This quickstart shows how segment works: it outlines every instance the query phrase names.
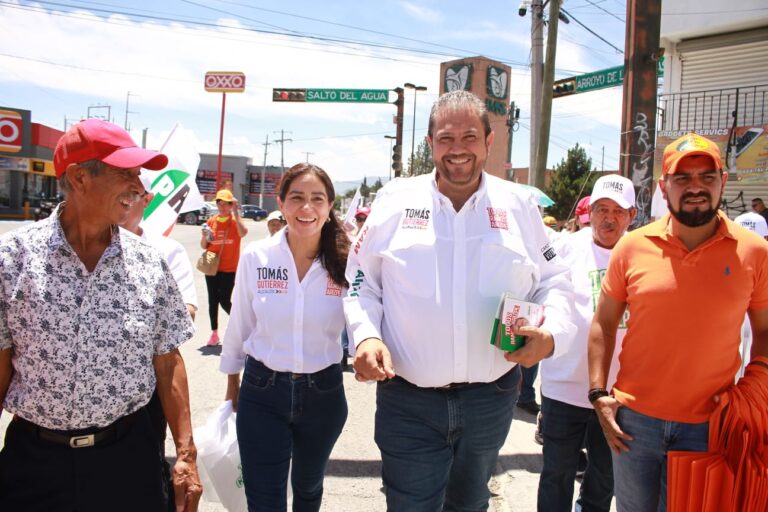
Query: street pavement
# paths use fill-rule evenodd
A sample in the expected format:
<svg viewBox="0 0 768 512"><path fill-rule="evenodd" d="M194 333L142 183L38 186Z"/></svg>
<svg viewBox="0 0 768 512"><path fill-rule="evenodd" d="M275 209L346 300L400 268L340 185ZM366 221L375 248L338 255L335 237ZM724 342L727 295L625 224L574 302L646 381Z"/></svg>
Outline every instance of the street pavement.
<svg viewBox="0 0 768 512"><path fill-rule="evenodd" d="M345 389L349 407L349 417L342 433L332 453L327 471L322 510L336 512L373 512L387 510L380 477L380 456L374 440L375 385L356 382L351 371L344 374ZM533 439L537 418L516 407L511 430L502 449L489 487L492 493L489 510L495 512L536 511L537 486L542 463L541 448ZM195 320L196 335L181 347L188 373L193 427L200 427L222 402L226 387L226 377L218 371L220 347L206 347L205 343L210 333L204 275L195 271L199 311ZM200 227L177 225L171 235L185 246L193 265L199 254ZM243 248L248 242L264 238L267 234L266 223L245 219L249 232L243 243ZM206 501L205 494L199 510L203 512L222 512L226 510L219 504ZM27 222L0 221L0 234L20 227ZM10 415L4 413L0 419L0 438L3 438ZM219 317L220 333L225 332L228 318L222 310ZM169 433L166 453L172 456L175 452Z"/></svg>

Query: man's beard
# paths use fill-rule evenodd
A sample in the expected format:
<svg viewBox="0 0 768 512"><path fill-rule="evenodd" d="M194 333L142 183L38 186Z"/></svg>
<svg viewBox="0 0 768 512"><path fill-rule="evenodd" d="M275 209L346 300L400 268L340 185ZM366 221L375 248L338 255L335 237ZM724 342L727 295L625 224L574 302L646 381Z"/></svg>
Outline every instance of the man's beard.
<svg viewBox="0 0 768 512"><path fill-rule="evenodd" d="M674 209L668 198L667 203L668 208L671 214L680 223L688 227L698 227L706 224L712 220L717 214L718 207L713 208L711 205L711 195L705 191L697 194L684 194L680 199L681 208L677 210ZM695 209L691 211L684 211L682 208L683 201L689 198L696 198L702 197L708 200L708 208L703 210ZM721 204L722 192L718 198L717 205Z"/></svg>

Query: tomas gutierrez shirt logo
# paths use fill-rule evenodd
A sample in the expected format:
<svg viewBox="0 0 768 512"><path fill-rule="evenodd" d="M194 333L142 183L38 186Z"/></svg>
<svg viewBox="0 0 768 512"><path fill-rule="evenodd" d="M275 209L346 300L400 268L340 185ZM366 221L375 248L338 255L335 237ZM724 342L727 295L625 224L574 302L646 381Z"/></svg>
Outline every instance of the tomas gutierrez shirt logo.
<svg viewBox="0 0 768 512"><path fill-rule="evenodd" d="M508 230L507 210L500 208L494 208L488 207L487 210L489 218L489 223L491 228L501 229Z"/></svg>
<svg viewBox="0 0 768 512"><path fill-rule="evenodd" d="M342 289L340 285L336 283L329 277L327 279L327 284L325 294L326 296L330 296L341 297Z"/></svg>
<svg viewBox="0 0 768 512"><path fill-rule="evenodd" d="M431 212L429 209L419 209L405 208L403 219L401 223L401 228L406 229L427 229L429 223Z"/></svg>
<svg viewBox="0 0 768 512"><path fill-rule="evenodd" d="M265 267L257 268L257 293L262 294L288 294L288 269L280 267L275 268Z"/></svg>

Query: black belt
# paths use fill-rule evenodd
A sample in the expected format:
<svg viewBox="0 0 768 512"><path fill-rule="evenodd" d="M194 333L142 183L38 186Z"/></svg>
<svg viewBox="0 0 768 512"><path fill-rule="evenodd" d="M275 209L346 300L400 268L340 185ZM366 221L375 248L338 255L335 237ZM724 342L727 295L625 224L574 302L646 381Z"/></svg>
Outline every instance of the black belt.
<svg viewBox="0 0 768 512"><path fill-rule="evenodd" d="M37 425L17 415L13 416L13 422L28 431L34 434L40 439L56 444L68 446L72 448L79 448L90 447L115 437L119 428L129 427L136 419L143 408L137 411L121 418L106 427L89 430L63 431L52 430Z"/></svg>
<svg viewBox="0 0 768 512"><path fill-rule="evenodd" d="M435 387L424 387L418 386L397 375L392 379L420 389L431 390L441 392L450 392L475 388L491 384L488 382L471 382L451 383L443 386Z"/></svg>

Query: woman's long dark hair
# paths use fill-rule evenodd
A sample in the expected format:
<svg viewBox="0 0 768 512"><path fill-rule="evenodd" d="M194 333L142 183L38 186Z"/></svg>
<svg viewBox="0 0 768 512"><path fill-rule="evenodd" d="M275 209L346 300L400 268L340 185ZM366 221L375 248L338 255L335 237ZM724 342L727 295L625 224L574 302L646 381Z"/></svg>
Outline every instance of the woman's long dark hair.
<svg viewBox="0 0 768 512"><path fill-rule="evenodd" d="M308 163L300 163L290 168L282 178L279 187L279 196L282 202L285 202L290 185L295 179L306 174L315 175L324 185L331 207L329 222L324 223L321 231L320 248L317 256L333 281L340 286L348 286L345 273L350 242L337 219L333 209L333 205L335 198L335 193L332 182L326 172L318 166Z"/></svg>

